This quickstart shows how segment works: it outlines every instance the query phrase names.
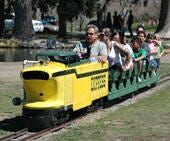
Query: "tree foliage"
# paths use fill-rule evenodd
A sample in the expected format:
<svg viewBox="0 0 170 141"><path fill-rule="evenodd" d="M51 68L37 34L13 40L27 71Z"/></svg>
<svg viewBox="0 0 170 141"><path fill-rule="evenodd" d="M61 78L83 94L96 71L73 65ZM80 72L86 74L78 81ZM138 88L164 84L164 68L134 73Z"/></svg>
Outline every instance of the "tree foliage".
<svg viewBox="0 0 170 141"><path fill-rule="evenodd" d="M61 9L63 11L64 15L65 15L67 20L71 21L73 18L77 17L80 13L88 17L90 17L94 16L96 9L96 2L99 0L60 0L58 8L60 9L58 9L61 13Z"/></svg>
<svg viewBox="0 0 170 141"><path fill-rule="evenodd" d="M170 21L170 1L168 0L162 0L161 3L161 9L160 13L159 22L156 32L157 33L159 33L160 37L163 38L169 39L170 37L170 23L169 25Z"/></svg>
<svg viewBox="0 0 170 141"><path fill-rule="evenodd" d="M18 37L24 37L28 35L28 36L32 36L34 34L32 30L32 26L28 26L26 25L31 25L32 15L32 10L37 10L35 9L40 8L40 11L42 15L43 16L48 13L49 9L52 8L57 8L57 10L59 17L59 34L61 34L65 35L66 31L67 24L67 20L71 22L80 15L82 16L82 15L86 17L90 17L94 16L94 14L98 13L98 17L100 17L99 21L99 24L102 20L101 16L104 11L105 13L105 8L109 3L110 2L118 2L123 5L126 4L123 9L129 7L130 9L130 6L142 1L143 2L147 5L148 0L95 0L0 0L0 19L1 17L0 24L0 34L2 34L4 26L3 24L4 22L4 5L3 3L9 4L8 9L6 9L6 13L10 13L11 9L9 8L13 7L15 11L16 20L15 31L15 36ZM170 31L169 30L169 24L168 26L169 20L169 0L162 0L162 10L160 15L159 24L157 31L158 32L165 29L165 31L166 35L167 36L169 36L169 32L167 33L166 31ZM12 6L10 5L13 4ZM31 6L32 8L29 7Z"/></svg>
<svg viewBox="0 0 170 141"><path fill-rule="evenodd" d="M47 12L48 14L49 9L52 8L56 8L59 0L32 0L33 11L34 10L35 12L37 8L39 8L42 16L44 16Z"/></svg>
<svg viewBox="0 0 170 141"><path fill-rule="evenodd" d="M66 33L66 21L71 21L79 15L79 14L84 15L88 17L92 17L95 13L97 6L96 8L96 4L98 0L60 0L58 5L57 10L59 17L59 36L64 36Z"/></svg>

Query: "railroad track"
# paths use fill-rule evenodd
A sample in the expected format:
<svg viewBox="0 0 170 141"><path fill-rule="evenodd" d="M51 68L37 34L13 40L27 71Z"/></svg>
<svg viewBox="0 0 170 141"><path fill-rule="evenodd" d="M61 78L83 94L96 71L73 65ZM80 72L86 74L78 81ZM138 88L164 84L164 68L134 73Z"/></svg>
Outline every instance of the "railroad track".
<svg viewBox="0 0 170 141"><path fill-rule="evenodd" d="M42 136L47 134L50 133L55 132L64 128L72 124L73 122L74 121L70 121L68 122L60 124L62 125L57 125L53 127L44 129L37 132L29 132L27 128L22 129L16 132L9 135L5 136L1 138L0 137L0 141L14 141L12 140L19 141L31 141L38 138L42 137Z"/></svg>
<svg viewBox="0 0 170 141"><path fill-rule="evenodd" d="M68 126L72 124L73 124L74 121L83 117L84 116L80 116L77 118L72 119L65 123L63 123L59 125L57 125L53 127L47 128L43 130L41 130L37 132L29 132L27 128L22 129L16 132L9 135L5 136L1 138L0 137L0 141L15 141L13 140L18 141L31 141L39 138L50 133L55 132L67 127ZM164 74L166 75L161 76L160 81L156 84L159 85L160 85L170 80L170 73L168 74ZM99 109L101 108L97 109L97 110L101 110Z"/></svg>
<svg viewBox="0 0 170 141"><path fill-rule="evenodd" d="M22 129L16 132L9 135L5 136L1 138L0 137L0 141L9 141L17 138L21 136L22 136L28 132L28 130L29 129L25 128L23 129Z"/></svg>
<svg viewBox="0 0 170 141"><path fill-rule="evenodd" d="M168 81L170 80L170 73L166 73L168 74L162 75L160 78L160 82L159 80L158 85Z"/></svg>
<svg viewBox="0 0 170 141"><path fill-rule="evenodd" d="M53 127L42 130L35 133L31 135L24 138L23 137L21 141L31 141L38 138L42 137L43 135L47 135L49 133L55 132L60 130L72 124L73 121L68 121L70 122L62 123L61 125L57 125Z"/></svg>

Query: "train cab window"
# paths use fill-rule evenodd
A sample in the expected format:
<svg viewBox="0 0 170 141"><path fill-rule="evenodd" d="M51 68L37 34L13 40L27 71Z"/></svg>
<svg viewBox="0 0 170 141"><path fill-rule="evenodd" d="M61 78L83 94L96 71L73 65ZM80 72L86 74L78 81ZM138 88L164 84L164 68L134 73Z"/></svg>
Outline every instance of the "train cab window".
<svg viewBox="0 0 170 141"><path fill-rule="evenodd" d="M65 64L69 64L79 62L79 58L75 55L71 55L73 56L48 56L50 60L51 61L60 62Z"/></svg>
<svg viewBox="0 0 170 141"><path fill-rule="evenodd" d="M51 61L65 63L63 64L69 65L75 63L80 62L80 59L78 55L74 53L70 52L61 52L57 51L59 52L44 52L37 54L36 59L42 58L40 59L45 60Z"/></svg>
<svg viewBox="0 0 170 141"><path fill-rule="evenodd" d="M36 60L37 60L50 61L50 58L47 56L36 56Z"/></svg>

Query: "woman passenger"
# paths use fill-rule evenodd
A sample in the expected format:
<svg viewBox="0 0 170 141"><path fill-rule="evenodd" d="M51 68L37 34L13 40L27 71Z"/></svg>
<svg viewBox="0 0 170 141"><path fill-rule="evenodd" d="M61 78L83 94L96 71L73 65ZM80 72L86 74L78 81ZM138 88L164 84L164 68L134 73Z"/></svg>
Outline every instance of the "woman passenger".
<svg viewBox="0 0 170 141"><path fill-rule="evenodd" d="M122 72L124 67L122 61L121 54L125 54L123 55L128 57L126 57L126 63L130 62L129 61L129 56L128 52L124 49L122 44L120 44L120 40L112 41L111 40L111 30L108 28L104 28L101 34L100 33L100 37L101 41L105 42L105 43L107 46L108 53L109 69L114 69L121 72L121 70ZM115 36L118 36L119 39L119 35L117 35L119 33L115 34ZM126 65L125 63L124 65Z"/></svg>
<svg viewBox="0 0 170 141"><path fill-rule="evenodd" d="M133 58L132 60L133 56L133 51L129 43L128 42L127 38L124 36L122 40L122 44L124 45L124 49L128 52L129 56L129 63L127 63L126 66L125 64L123 69L126 70L130 70L128 69L133 70ZM125 60L126 60L126 59L125 58Z"/></svg>
<svg viewBox="0 0 170 141"><path fill-rule="evenodd" d="M131 66L130 63L132 62L130 62L132 58L131 59L131 55L130 51L127 46L128 46L127 42L125 43L124 41L123 43L119 33L118 32L114 32L113 35L113 41L115 44L114 48L117 56L117 58L115 59L118 64L121 64L123 72L124 71L125 71L131 68L129 67ZM124 60L122 60L123 58L124 56ZM119 43L119 45L116 44ZM123 38L125 38L124 36Z"/></svg>

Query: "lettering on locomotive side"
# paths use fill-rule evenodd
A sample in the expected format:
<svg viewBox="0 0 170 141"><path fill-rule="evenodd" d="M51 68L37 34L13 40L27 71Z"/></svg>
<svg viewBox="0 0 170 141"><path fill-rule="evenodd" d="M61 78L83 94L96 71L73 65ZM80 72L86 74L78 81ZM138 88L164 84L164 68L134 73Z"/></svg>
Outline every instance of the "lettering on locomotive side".
<svg viewBox="0 0 170 141"><path fill-rule="evenodd" d="M95 91L106 87L106 74L101 74L103 75L99 75L92 77L91 78L91 91Z"/></svg>

